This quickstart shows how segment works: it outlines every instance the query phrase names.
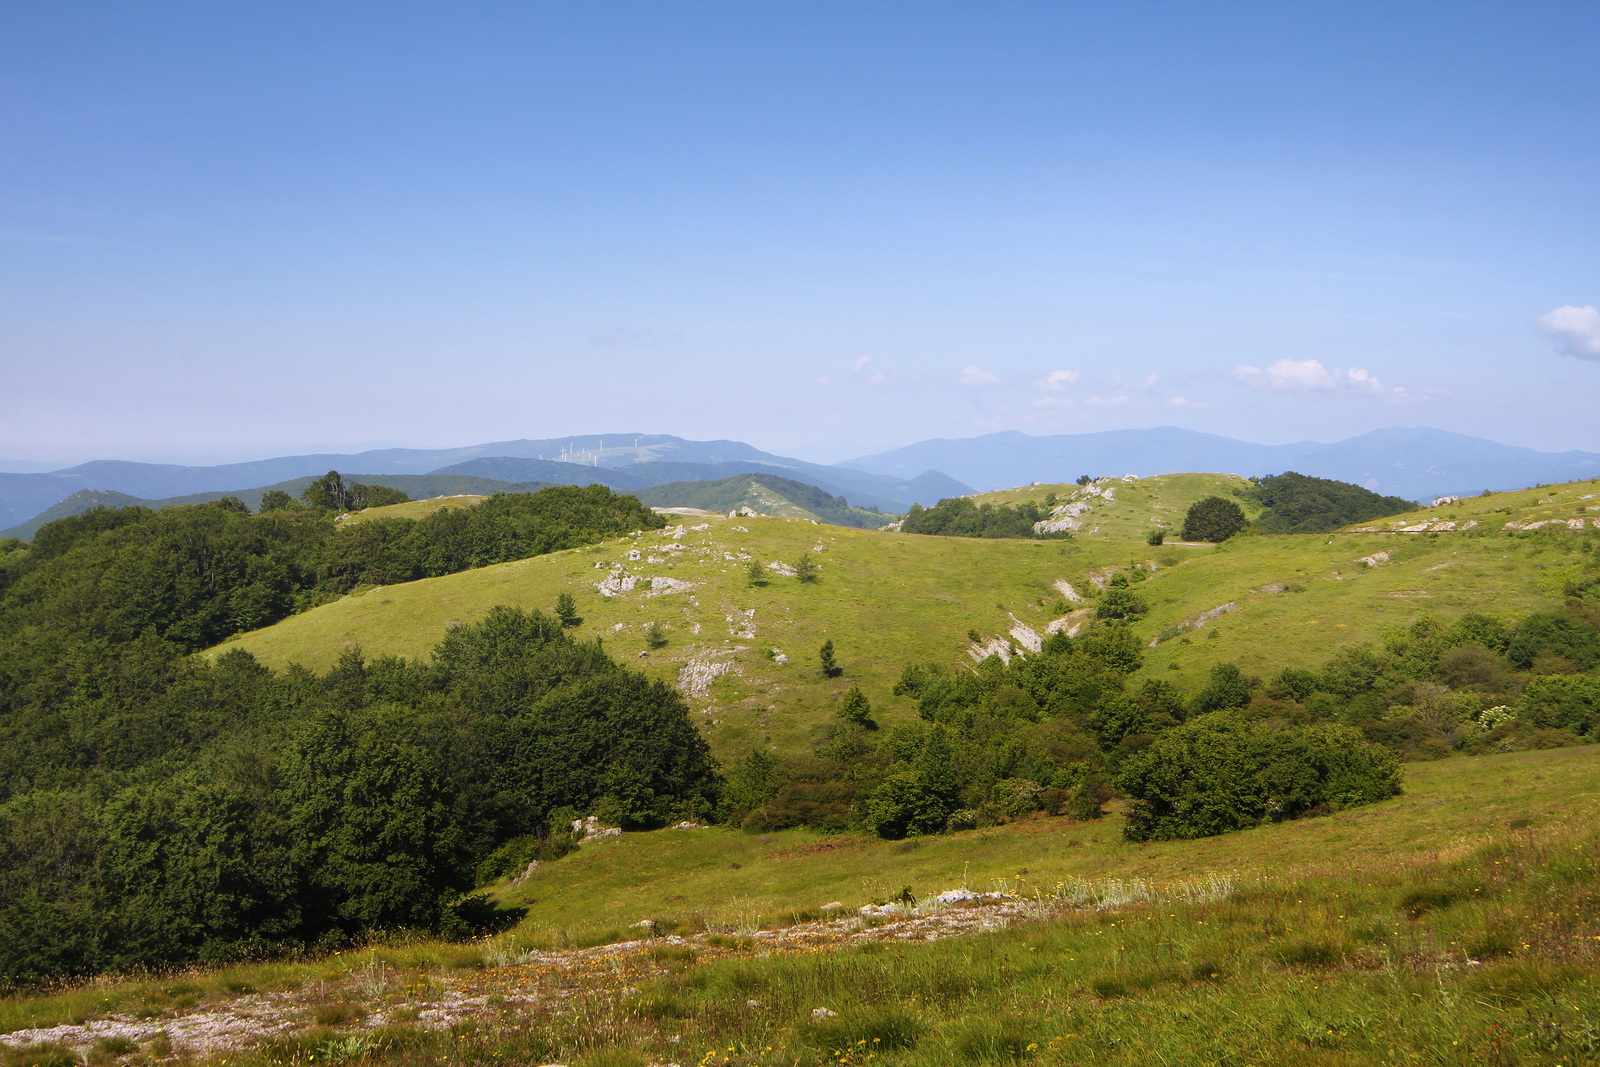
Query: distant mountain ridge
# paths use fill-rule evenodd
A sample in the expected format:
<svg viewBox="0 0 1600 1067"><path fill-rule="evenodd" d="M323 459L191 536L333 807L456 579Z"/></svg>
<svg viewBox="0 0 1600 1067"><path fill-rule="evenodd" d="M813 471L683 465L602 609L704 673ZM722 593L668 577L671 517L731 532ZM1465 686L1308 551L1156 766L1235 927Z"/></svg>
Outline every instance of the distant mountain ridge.
<svg viewBox="0 0 1600 1067"><path fill-rule="evenodd" d="M1173 427L1073 435L1035 436L1009 431L964 439L935 439L847 461L843 465L887 476L932 467L984 490L1032 483L1069 481L1081 474L1146 476L1187 472L1225 472L1249 477L1289 471L1354 483L1378 493L1426 502L1437 496L1508 490L1600 476L1600 453L1576 451L1548 453L1429 428L1384 428L1335 443L1303 442L1280 445L1260 445Z"/></svg>
<svg viewBox="0 0 1600 1067"><path fill-rule="evenodd" d="M503 441L448 449L382 449L353 454L310 454L212 466L191 466L100 460L49 473L0 473L0 528L30 526L33 518L85 490L119 493L145 501L173 502L173 498L205 494L233 494L245 499L249 492L337 469L373 481L382 476L460 475L502 483L603 484L625 493L669 482L715 480L746 473L772 474L807 483L859 506L901 513L913 503L933 503L943 497L970 493L972 488L934 471L913 472L915 477L881 475L774 455L737 441L692 441L672 436L623 433L534 440Z"/></svg>
<svg viewBox="0 0 1600 1067"><path fill-rule="evenodd" d="M1010 431L963 439L934 439L828 466L779 456L733 440L693 441L669 435L620 433L506 441L443 449L382 449L353 454L310 454L212 466L191 466L99 460L49 473L0 473L0 528L36 527L35 518L85 490L163 503L228 494L259 499L259 490L337 470L371 481L424 476L480 486L601 483L626 493L668 483L719 480L743 474L768 474L799 481L862 507L892 512L975 491L1109 474L1152 475L1206 470L1252 476L1290 471L1358 484L1382 494L1426 502L1436 496L1507 490L1600 476L1600 452L1547 453L1426 427L1382 429L1338 442L1261 445L1173 427L1070 435L1036 436ZM422 482L405 490L418 496Z"/></svg>

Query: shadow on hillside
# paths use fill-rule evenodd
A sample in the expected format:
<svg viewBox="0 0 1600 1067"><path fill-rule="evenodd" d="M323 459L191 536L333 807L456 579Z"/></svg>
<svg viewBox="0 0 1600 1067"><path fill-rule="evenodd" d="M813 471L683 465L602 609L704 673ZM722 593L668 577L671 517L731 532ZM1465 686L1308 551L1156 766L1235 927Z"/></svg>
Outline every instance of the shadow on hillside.
<svg viewBox="0 0 1600 1067"><path fill-rule="evenodd" d="M508 907L500 906L483 893L463 898L453 908L453 916L456 922L448 924L453 928L448 931L451 940L465 940L499 933L514 927L526 917L528 909L520 906Z"/></svg>

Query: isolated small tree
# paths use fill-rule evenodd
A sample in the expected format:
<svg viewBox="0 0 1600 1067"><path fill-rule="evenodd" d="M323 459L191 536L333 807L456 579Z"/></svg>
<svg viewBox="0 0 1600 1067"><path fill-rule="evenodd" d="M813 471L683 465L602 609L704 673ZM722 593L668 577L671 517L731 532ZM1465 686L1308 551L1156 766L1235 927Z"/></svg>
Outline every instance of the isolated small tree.
<svg viewBox="0 0 1600 1067"><path fill-rule="evenodd" d="M563 627L571 628L580 625L583 619L578 615L575 600L569 592L563 592L558 595L555 605L555 612Z"/></svg>
<svg viewBox="0 0 1600 1067"><path fill-rule="evenodd" d="M1087 474L1083 474L1078 477L1075 482L1078 486L1085 486L1090 484L1093 480L1091 476Z"/></svg>
<svg viewBox="0 0 1600 1067"><path fill-rule="evenodd" d="M1164 543L1165 529L1157 527L1151 530L1146 539L1147 544L1154 546L1159 546Z"/></svg>
<svg viewBox="0 0 1600 1067"><path fill-rule="evenodd" d="M1095 611L1096 618L1113 620L1139 618L1148 612L1148 606L1144 599L1126 587L1112 586L1107 588L1096 602Z"/></svg>
<svg viewBox="0 0 1600 1067"><path fill-rule="evenodd" d="M802 552L795 565L795 575L802 582L810 583L817 581L819 569L813 556L808 552Z"/></svg>
<svg viewBox="0 0 1600 1067"><path fill-rule="evenodd" d="M766 585L766 572L758 559L751 558L746 567L746 576L747 584L752 587L758 587Z"/></svg>
<svg viewBox="0 0 1600 1067"><path fill-rule="evenodd" d="M837 710L840 718L849 723L871 729L875 729L877 725L871 716L872 709L868 699L858 686L852 686L842 699Z"/></svg>
<svg viewBox="0 0 1600 1067"><path fill-rule="evenodd" d="M842 675L842 668L837 663L832 639L827 639L822 645L819 652L819 664L825 677L833 678Z"/></svg>
<svg viewBox="0 0 1600 1067"><path fill-rule="evenodd" d="M1208 496L1198 501L1188 509L1182 532L1183 540L1219 543L1234 535L1246 525L1244 511L1236 502L1217 496Z"/></svg>
<svg viewBox="0 0 1600 1067"><path fill-rule="evenodd" d="M645 629L644 634L647 645L652 649L659 649L667 645L668 639L664 628L657 622L652 621Z"/></svg>

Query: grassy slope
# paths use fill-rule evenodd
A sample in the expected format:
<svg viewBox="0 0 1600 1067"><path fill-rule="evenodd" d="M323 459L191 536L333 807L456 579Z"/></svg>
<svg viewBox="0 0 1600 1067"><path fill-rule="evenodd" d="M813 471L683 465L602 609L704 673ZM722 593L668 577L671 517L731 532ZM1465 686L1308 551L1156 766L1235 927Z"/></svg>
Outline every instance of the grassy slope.
<svg viewBox="0 0 1600 1067"><path fill-rule="evenodd" d="M1192 500L1245 484L1227 475L1177 475L1108 484L1116 489L1112 502L1097 502L1075 540L1045 542L924 537L826 526L785 518L686 519L681 541L661 532L402 586L366 590L234 641L270 664L327 667L350 642L374 654L425 655L449 623L477 618L497 602L549 610L560 591L572 591L585 618L580 637L602 636L611 652L669 681L688 663L734 665L692 701L716 749L723 755L760 742L790 747L806 743L846 686L860 684L886 722L911 714L910 703L889 693L906 662L969 663L967 631L1003 636L1017 620L1039 631L1069 608L1051 583L1064 579L1086 593L1107 569L1156 568L1136 587L1151 609L1134 627L1148 645L1146 673L1197 689L1212 664L1232 660L1249 673L1269 675L1288 665L1315 667L1337 650L1431 614L1448 619L1472 610L1512 616L1548 606L1583 537L1565 526L1507 537L1484 519L1471 531L1400 535L1374 532L1237 538L1220 546L1144 544L1154 519L1177 523ZM1383 521L1387 527L1490 515L1500 524L1593 506L1594 482L1495 495ZM810 586L773 572L765 587L749 588L742 554L790 564L809 549L822 564L822 580ZM651 594L647 582L616 598L601 597L595 587L617 564L645 579L658 576L695 583L687 593ZM816 670L816 651L824 639L833 639L846 675L829 681ZM1075 486L1033 486L985 498L1041 500L1052 490L1064 501ZM670 644L645 658L644 627L654 620L667 629ZM1389 558L1374 567L1358 561L1382 551ZM767 657L773 648L790 657L786 665Z"/></svg>
<svg viewBox="0 0 1600 1067"><path fill-rule="evenodd" d="M523 927L484 943L380 945L316 961L249 965L163 977L102 980L77 989L0 1000L0 1031L123 1012L143 1018L230 1003L240 990L282 991L305 1005L297 1033L266 1036L258 1050L183 1060L261 1065L318 1062L407 1064L563 1062L585 1067L633 1067L666 1062L748 1067L879 1063L909 1067L1003 1063L1454 1064L1592 1064L1600 1055L1600 908L1593 818L1600 813L1600 762L1593 747L1446 761L1407 768L1407 795L1368 808L1196 842L1129 844L1117 837L1117 817L1087 825L1049 819L910 844L785 833L757 837L712 831L664 831L591 843L502 896L529 901ZM776 951L748 937L761 920L839 900L851 907L909 884L921 895L963 883L1039 897L1034 920L982 936L927 943L864 943L837 929L803 950ZM521 954L529 945L603 940L641 917L723 935L691 946L659 942L634 954L554 962ZM431 1033L404 1022L363 1029L361 1015L472 994L482 999L477 1022ZM0 1053L8 1064L106 1062L133 1049L90 1048L88 1059L61 1047ZM1097 908L1062 903L1053 883L1082 877L1125 902ZM134 1062L160 1057L153 1045Z"/></svg>
<svg viewBox="0 0 1600 1067"><path fill-rule="evenodd" d="M889 696L904 660L929 659L953 664L964 659L967 628L999 633L1011 625L1008 610L1039 630L1051 619L1057 597L1050 582L1079 575L1083 551L1071 543L927 538L884 534L782 518L690 518L680 541L661 531L437 579L363 591L231 642L276 667L295 661L323 669L352 641L371 654L426 655L450 622L475 619L497 603L550 610L560 591L573 591L583 621L578 637L602 637L611 653L673 682L687 663L732 663L736 672L715 678L706 697L693 700L714 745L724 752L767 739L784 747L802 744L846 687L858 683L889 717L910 714L908 702ZM820 562L820 580L809 585L770 570L766 586L750 588L742 555L791 565L806 550ZM631 592L605 598L595 589L617 564L633 575L695 583L684 593L651 593L646 580ZM817 667L817 651L824 639L833 639L845 675L825 680ZM654 620L666 629L670 644L645 658L644 627ZM773 648L790 657L788 664L767 657Z"/></svg>
<svg viewBox="0 0 1600 1067"><path fill-rule="evenodd" d="M1212 664L1232 660L1248 672L1269 675L1287 665L1316 666L1340 648L1377 638L1428 613L1447 619L1472 611L1510 616L1550 606L1563 568L1574 564L1579 543L1571 526L1548 524L1535 536L1505 537L1504 525L1586 518L1585 529L1600 529L1600 482L1589 481L1496 494L1391 517L1336 534L1237 538L1211 550L1143 545L1143 538L1158 522L1177 529L1189 504L1208 494L1239 497L1249 482L1231 475L1189 474L1100 483L1116 490L1112 502L1092 499L1079 544L1111 539L1124 545L1125 563L1156 563L1158 571L1138 588L1152 609L1134 628L1150 643L1187 624L1198 627L1161 641L1148 651L1146 675L1177 679L1194 688ZM1079 487L1072 485L1039 485L985 494L977 499L996 502L1041 501L1053 491L1064 504ZM1453 521L1458 529L1397 536L1392 531ZM1389 557L1373 567L1358 561L1385 552ZM1207 621L1201 617L1231 603L1232 608ZM1249 516L1260 510L1241 498Z"/></svg>
<svg viewBox="0 0 1600 1067"><path fill-rule="evenodd" d="M591 842L564 859L544 866L521 885L498 887L498 900L529 909L517 939L538 945L564 940L591 941L645 917L693 928L745 925L838 900L851 908L891 897L907 885L920 898L963 885L976 891L1048 892L1064 879L1147 879L1158 885L1193 882L1215 873L1242 879L1336 879L1366 864L1390 865L1448 853L1505 835L1509 825L1589 825L1600 810L1600 748L1586 747L1406 765L1403 796L1358 810L1194 841L1131 843L1121 839L1121 818L1115 815L1088 824L1045 818L938 837L893 842L862 835L828 836L802 831L755 835L719 828L634 834Z"/></svg>
<svg viewBox="0 0 1600 1067"><path fill-rule="evenodd" d="M1100 536L1142 543L1153 528L1162 527L1175 539L1189 507L1204 497L1214 495L1235 500L1253 520L1262 508L1245 495L1250 486L1248 480L1232 474L1188 473L1137 479L1108 478L1096 482L1092 491L1073 484L1039 484L979 494L972 498L980 503L1013 504L1028 501L1042 504L1052 492L1061 505L1077 502L1087 503L1092 509L1079 517L1083 525L1081 536ZM1112 498L1107 500L1102 492L1110 488Z"/></svg>
<svg viewBox="0 0 1600 1067"><path fill-rule="evenodd" d="M486 496L464 493L450 496L442 496L365 509L350 515L343 521L350 522L360 522L378 518L392 518L419 519L436 512L452 508L473 506L485 500Z"/></svg>

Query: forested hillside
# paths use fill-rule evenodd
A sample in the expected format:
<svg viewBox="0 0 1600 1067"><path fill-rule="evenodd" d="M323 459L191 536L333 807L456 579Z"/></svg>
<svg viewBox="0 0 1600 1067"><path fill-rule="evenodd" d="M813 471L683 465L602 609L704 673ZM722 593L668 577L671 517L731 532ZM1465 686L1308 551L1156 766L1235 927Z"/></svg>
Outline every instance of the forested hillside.
<svg viewBox="0 0 1600 1067"><path fill-rule="evenodd" d="M447 632L428 661L364 660L353 647L320 676L297 666L275 674L241 651L202 662L185 654L294 612L360 583L404 581L582 544L661 521L635 500L595 487L491 498L479 507L340 526L333 514L363 492L331 475L297 507L284 495L267 514L252 515L237 501L164 509L100 509L45 526L30 545L0 544L0 983L146 965L289 951L401 926L469 934L475 913L459 903L479 864L510 840L542 838L582 808L637 827L707 812L717 798L713 764L676 691L612 663L597 643L575 643L556 619L506 609Z"/></svg>
<svg viewBox="0 0 1600 1067"><path fill-rule="evenodd" d="M1347 482L1307 476L1292 471L1252 480L1256 487L1254 495L1264 508L1256 523L1257 528L1264 533L1305 533L1328 532L1356 523L1414 510L1416 503L1396 496L1383 496Z"/></svg>
<svg viewBox="0 0 1600 1067"><path fill-rule="evenodd" d="M508 845L522 860L559 846L565 823L592 810L625 827L649 827L709 813L718 796L714 766L677 693L616 664L594 643L577 643L550 617L505 609L446 635L427 664L392 659L367 662L352 648L326 673L268 671L242 651L209 664L171 658L170 647L151 635L118 644L63 648L75 661L49 678L6 677L0 773L0 984L195 960L219 960L338 945L378 931L410 928L466 937L496 920L468 898L479 867Z"/></svg>

